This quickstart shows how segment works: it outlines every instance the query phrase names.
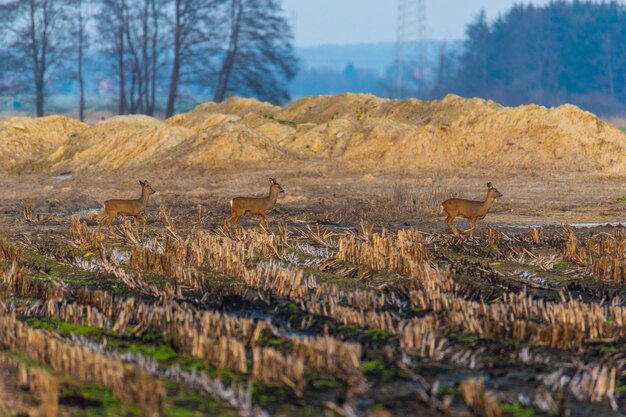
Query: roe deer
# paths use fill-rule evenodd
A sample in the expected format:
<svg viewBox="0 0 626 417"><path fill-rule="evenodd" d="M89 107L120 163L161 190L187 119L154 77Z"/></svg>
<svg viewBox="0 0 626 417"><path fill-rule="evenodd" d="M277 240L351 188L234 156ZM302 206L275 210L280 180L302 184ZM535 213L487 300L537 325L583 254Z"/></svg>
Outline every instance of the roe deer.
<svg viewBox="0 0 626 417"><path fill-rule="evenodd" d="M503 196L497 189L493 187L491 182L487 182L488 189L485 201L476 201L464 199L454 198L449 199L443 202L441 206L441 212L445 211L448 215L445 222L454 234L458 236L459 232L452 224L455 217L459 215L470 220L470 228L461 233L469 232L470 237L473 238L473 232L476 226L476 221L484 218L496 199Z"/></svg>
<svg viewBox="0 0 626 417"><path fill-rule="evenodd" d="M113 219L118 216L133 216L137 233L139 232L138 225L138 219L140 215L143 222L143 231L145 232L146 221L145 210L150 196L157 192L149 185L147 180L139 181L139 182L142 187L142 196L138 199L112 199L104 201L104 210L100 219L98 229L99 230L104 222L107 221L110 229Z"/></svg>
<svg viewBox="0 0 626 417"><path fill-rule="evenodd" d="M225 220L224 224L225 226L233 221L236 225L240 217L246 214L257 214L261 216L263 224L268 225L268 218L265 216L270 213L273 209L277 200L278 194L283 193L284 189L275 181L275 179L270 177L269 179L270 187L268 196L264 197L237 197L230 200L231 212L230 216Z"/></svg>

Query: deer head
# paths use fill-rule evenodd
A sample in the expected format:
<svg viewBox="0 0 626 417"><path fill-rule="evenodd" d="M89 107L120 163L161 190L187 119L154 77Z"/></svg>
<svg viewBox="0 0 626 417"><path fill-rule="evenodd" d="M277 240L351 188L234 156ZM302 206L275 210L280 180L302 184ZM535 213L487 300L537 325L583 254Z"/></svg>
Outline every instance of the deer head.
<svg viewBox="0 0 626 417"><path fill-rule="evenodd" d="M274 178L270 177L269 176L270 187L278 193L283 193L284 191L280 184L278 184Z"/></svg>
<svg viewBox="0 0 626 417"><path fill-rule="evenodd" d="M495 187L493 187L491 182L486 183L488 190L488 199L493 199L495 200L496 198L503 197L503 194L498 191Z"/></svg>
<svg viewBox="0 0 626 417"><path fill-rule="evenodd" d="M145 181L139 181L139 182L142 187L142 191L147 193L150 194L154 194L157 192L149 185L147 180L143 180Z"/></svg>

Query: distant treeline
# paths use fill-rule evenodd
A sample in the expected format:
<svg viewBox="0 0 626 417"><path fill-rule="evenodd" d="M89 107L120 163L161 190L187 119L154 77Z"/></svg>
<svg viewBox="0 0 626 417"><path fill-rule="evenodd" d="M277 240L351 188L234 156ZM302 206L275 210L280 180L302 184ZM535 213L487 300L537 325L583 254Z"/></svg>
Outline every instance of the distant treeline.
<svg viewBox="0 0 626 417"><path fill-rule="evenodd" d="M165 112L167 116L174 114L189 85L206 97L220 102L230 94L251 96L276 103L283 103L290 99L287 87L297 70L297 60L293 52L291 29L284 16L279 0L11 0L0 3L0 34L2 41L0 53L0 94L6 101L16 97L34 97L33 105L37 115L44 115L47 95L63 93L65 89L78 92L75 107L83 119L86 92L97 90L99 96L109 97L119 114Z"/></svg>
<svg viewBox="0 0 626 417"><path fill-rule="evenodd" d="M487 22L483 11L467 28L465 44L462 52L452 59L443 60L455 66L454 71L441 71L453 75L439 80L438 84L433 87L432 97L452 92L465 96L477 96L491 99L506 104L537 103L545 105L552 105L570 102L603 115L626 112L626 7L615 1L610 2L554 1L544 6L517 5L491 23Z"/></svg>
<svg viewBox="0 0 626 417"><path fill-rule="evenodd" d="M222 100L231 95L249 96L279 104L290 101L290 92L295 96L352 92L370 93L390 97L438 98L448 93L488 98L507 105L535 103L551 106L568 102L602 115L626 114L626 6L614 1L554 1L544 6L517 4L494 21L488 21L483 11L468 25L464 42L429 42L427 66L422 74L410 58L403 67L393 60L393 52L377 51L390 59L384 71L371 69L363 59L356 65L349 64L347 55L345 68L331 68L314 62L314 58L336 53L332 48L321 46L297 75L298 63L292 44L291 29L281 8L281 0L4 0L0 8L0 105L34 109L37 115L44 115L46 100L52 95L66 109L77 109L81 120L85 110L112 110L120 114L140 113L169 115L190 107L198 100ZM372 52L366 57L375 58L372 46L367 46Z"/></svg>

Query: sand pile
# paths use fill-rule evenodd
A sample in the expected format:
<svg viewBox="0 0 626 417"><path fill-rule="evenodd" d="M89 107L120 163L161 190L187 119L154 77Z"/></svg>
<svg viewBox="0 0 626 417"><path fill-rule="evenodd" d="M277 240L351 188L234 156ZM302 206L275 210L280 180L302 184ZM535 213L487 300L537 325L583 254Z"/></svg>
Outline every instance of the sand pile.
<svg viewBox="0 0 626 417"><path fill-rule="evenodd" d="M308 125L279 143L294 154L312 158L324 159L341 157L347 149L361 142L362 138L367 132L368 128L359 124L357 121L341 118L325 123Z"/></svg>
<svg viewBox="0 0 626 417"><path fill-rule="evenodd" d="M516 169L529 169L581 171L594 171L606 174L620 174L626 171L626 136L620 131L591 114L571 105L549 108L533 105L514 107L504 107L491 101L479 99L466 99L453 95L435 101L379 99L369 95L343 94L335 97L326 96L299 100L274 116L298 122L313 120L317 122L305 132L297 133L282 144L296 154L319 158L336 158L346 161L350 167L380 170L418 170L424 167L508 167ZM340 112L340 108L353 110Z"/></svg>
<svg viewBox="0 0 626 417"><path fill-rule="evenodd" d="M40 118L22 117L10 117L0 120L0 157L3 161L0 165L0 173L31 172L42 168L42 161L51 153L71 137L76 136L89 126L71 118L54 115Z"/></svg>
<svg viewBox="0 0 626 417"><path fill-rule="evenodd" d="M290 121L297 124L304 123L313 123L320 124L334 119L343 118L353 119L365 116L370 112L389 100L380 98L370 94L356 94L346 93L341 95L331 96L305 97L292 103L280 111L274 114L275 119Z"/></svg>
<svg viewBox="0 0 626 417"><path fill-rule="evenodd" d="M467 125L475 120L493 112L506 108L492 101L475 98L464 98L449 93L443 100L424 101L415 99L396 100L380 98L370 94L356 94L346 93L335 96L306 97L296 101L274 115L275 118L299 123L314 123L319 124L337 119L346 119L364 121L374 119L383 119L418 125L431 124L439 125L460 126Z"/></svg>
<svg viewBox="0 0 626 417"><path fill-rule="evenodd" d="M626 135L592 114L570 105L548 108L535 105L505 107L488 100L463 98L453 95L434 101L384 99L364 94L344 94L336 96L307 97L282 108L250 99L232 98L223 103L207 103L162 122L146 116L117 116L85 129L84 125L66 118L23 119L31 123L27 127L22 119L5 119L0 125L0 150L14 167L27 161L45 160L55 171L135 168L155 166L176 169L202 169L215 165L233 167L277 161L327 160L338 166L376 171L388 171L467 167L530 170L556 170L592 172L608 175L623 175L626 171ZM32 143L39 136L43 142Z"/></svg>
<svg viewBox="0 0 626 417"><path fill-rule="evenodd" d="M217 123L230 123L245 119L255 120L252 127L264 123L282 108L269 103L260 101L253 99L232 97L225 101L220 103L209 102L201 104L197 106L189 112L175 115L165 121L166 123L175 126L182 126L193 130L198 131Z"/></svg>
<svg viewBox="0 0 626 417"><path fill-rule="evenodd" d="M185 128L171 126L148 116L133 115L131 116L116 116L98 123L73 137L55 151L48 159L54 170L95 170L145 167L145 165L161 158L167 153L169 149L177 145L192 135L191 131Z"/></svg>
<svg viewBox="0 0 626 417"><path fill-rule="evenodd" d="M475 98L463 98L456 95L450 94L441 100L423 101L415 99L399 100L387 100L367 113L372 117L396 121L411 124L423 125L428 124L458 127L467 126L482 118L495 112L506 108L492 101Z"/></svg>
<svg viewBox="0 0 626 417"><path fill-rule="evenodd" d="M273 141L256 131L240 124L226 123L211 126L196 134L171 149L158 165L167 168L181 168L204 169L222 165L232 166L238 163L254 163L293 159L294 157L278 146Z"/></svg>
<svg viewBox="0 0 626 417"><path fill-rule="evenodd" d="M209 102L199 105L190 111L173 116L165 121L167 124L189 128L195 132L200 132L213 125L227 123L235 123L255 130L279 143L290 137L295 131L295 123L274 118L274 114L283 109L266 102L261 102L257 100L233 97L222 103Z"/></svg>
<svg viewBox="0 0 626 417"><path fill-rule="evenodd" d="M238 121L242 118L236 115L217 113L211 113L195 111L191 111L191 112L175 115L165 121L165 123L169 125L187 128L196 132L201 131L213 125L225 123L233 123Z"/></svg>
<svg viewBox="0 0 626 417"><path fill-rule="evenodd" d="M232 97L222 103L209 102L201 104L194 108L191 112L219 113L236 115L243 118L252 114L273 116L276 112L281 110L281 107L273 105L267 102L262 102L252 98L246 98Z"/></svg>

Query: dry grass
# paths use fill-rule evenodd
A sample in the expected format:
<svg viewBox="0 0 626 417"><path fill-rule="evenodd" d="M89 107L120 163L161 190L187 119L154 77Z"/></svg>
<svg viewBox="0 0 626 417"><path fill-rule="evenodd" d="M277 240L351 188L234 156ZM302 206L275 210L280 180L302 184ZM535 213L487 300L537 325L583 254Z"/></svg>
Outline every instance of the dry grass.
<svg viewBox="0 0 626 417"><path fill-rule="evenodd" d="M23 219L27 222L31 223L37 221L37 217L35 213L35 207L32 205L26 205L23 210Z"/></svg>
<svg viewBox="0 0 626 417"><path fill-rule="evenodd" d="M113 359L84 347L78 346L63 340L45 331L30 328L10 315L4 313L0 318L0 342L14 352L26 355L50 367L57 372L69 374L82 381L101 385L110 388L114 394L125 400L140 405L145 415L156 417L162 415L164 392L162 385L155 379L140 368L126 366L119 360Z"/></svg>
<svg viewBox="0 0 626 417"><path fill-rule="evenodd" d="M75 220L66 223L72 236L62 238L91 255L74 259L45 245L45 239L19 238L28 253L27 261L15 244L0 239L1 296L19 296L27 299L5 303L21 317L48 317L70 323L109 329L129 338L141 338L155 331L163 335L179 354L189 354L219 369L235 371L239 377L267 386L285 385L307 400L311 381L320 376L339 380L347 398L345 402L325 401L328 407L348 414L356 409L351 396L363 396L375 373L362 372L366 360L369 367L373 359L410 376L424 364L439 373L439 363L456 370L485 369L484 357L493 353L481 347L508 341L535 348L548 347L584 357L598 345L626 341L626 307L618 300L584 300L558 293L545 284L538 288L552 294L545 300L542 292L525 291L519 286L506 287L509 272L495 272L489 265L455 258L481 258L557 275L563 258L577 265L569 277L592 276L621 283L612 262L622 260L624 236L619 233L588 235L566 228L556 233L538 227L518 234L490 226L483 237L467 242L442 234L410 228L382 228L361 220L356 231L317 225L282 224L279 219L271 229L210 227L201 223L211 221L208 210L192 201L194 209L192 217L160 207L157 223L151 224L146 235L136 235L122 224L111 235L99 234L89 222ZM560 390L580 402L593 402L612 407L620 398L614 387L621 382L617 366L591 363L544 381L545 391L533 392L532 401L536 408L551 413L567 409L559 395ZM133 296L120 296L107 289L64 284L58 277L35 278L42 261L32 262L34 251L89 273L97 271L107 275L102 288L114 283ZM180 383L232 403L243 415L253 409L243 385L227 388L205 374L171 368L168 375ZM498 416L494 394L475 383L464 383L462 391L471 414L478 416ZM460 403L442 397L431 380L416 398L447 416L456 414ZM124 358L150 371L155 378L165 377L163 368L154 370L144 358ZM498 289L484 301L476 290L482 286ZM242 300L233 312L224 301L229 299ZM526 362L530 364L551 355L543 353ZM540 362L553 371L557 362ZM462 338L483 339L476 344Z"/></svg>
<svg viewBox="0 0 626 417"><path fill-rule="evenodd" d="M563 252L564 257L587 269L594 276L601 280L609 280L622 283L626 283L626 236L622 230L617 230L611 234L603 233L592 236L579 241L572 229L566 226L563 231L567 238Z"/></svg>
<svg viewBox="0 0 626 417"><path fill-rule="evenodd" d="M58 379L48 371L39 367L27 366L25 363L1 354L0 357L0 367L3 371L5 378L0 384L0 408L13 414L18 415L27 415L35 417L56 417L59 413L59 402L60 392ZM13 383L20 389L19 396L23 396L25 391L34 394L38 401L38 404L30 404L26 401L21 401L15 397L11 398L7 398L17 394L4 385L9 385Z"/></svg>
<svg viewBox="0 0 626 417"><path fill-rule="evenodd" d="M387 270L409 276L416 275L424 262L429 258L423 242L423 234L415 230L400 230L394 235L389 235L383 230L382 234L372 232L366 229L364 234L354 235L339 239L339 245L336 257L340 260L365 265L376 271Z"/></svg>
<svg viewBox="0 0 626 417"><path fill-rule="evenodd" d="M447 340L439 337L439 324L435 316L428 316L422 319L413 319L409 321L401 322L398 326L397 332L399 336L400 349L405 352L422 357L435 359L439 360L443 359Z"/></svg>
<svg viewBox="0 0 626 417"><path fill-rule="evenodd" d="M461 383L461 389L464 401L473 416L478 417L502 417L502 412L499 403L493 391L484 390L484 380L480 379L467 379Z"/></svg>
<svg viewBox="0 0 626 417"><path fill-rule="evenodd" d="M272 348L263 348L255 347L253 351L253 369L252 373L254 377L268 384L274 384L281 383L287 385L295 391L301 393L304 385L304 366L303 359L295 355L288 354L284 355L278 351Z"/></svg>

